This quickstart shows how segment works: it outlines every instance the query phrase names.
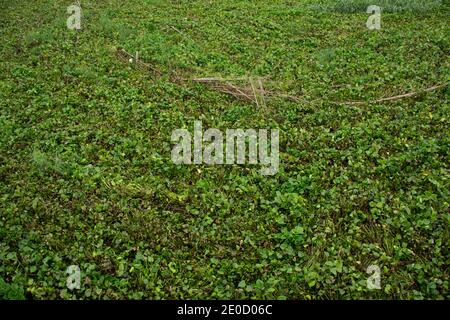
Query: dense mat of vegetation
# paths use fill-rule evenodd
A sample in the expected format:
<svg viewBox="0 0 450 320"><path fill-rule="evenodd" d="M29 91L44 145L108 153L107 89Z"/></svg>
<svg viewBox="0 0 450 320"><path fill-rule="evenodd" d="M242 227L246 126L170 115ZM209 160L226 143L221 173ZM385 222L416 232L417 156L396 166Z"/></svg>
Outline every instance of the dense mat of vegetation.
<svg viewBox="0 0 450 320"><path fill-rule="evenodd" d="M367 101L420 90L449 81L449 5L436 0L418 10L417 1L396 1L382 16L382 30L370 32L366 27L365 1L253 0L182 0L82 1L82 31L69 31L66 26L68 1L0 1L0 298L65 299L173 298L352 299L449 299L449 87L397 101L354 105L340 102ZM191 129L199 118L207 128L280 128L280 173L265 178L255 166L200 166L174 165L170 159L172 129ZM174 74L180 77L264 77L270 88L300 98L298 102L276 98L260 106L222 94L199 84L179 85L170 80ZM113 51L119 47L135 52L163 73L161 77L118 60ZM66 267L79 264L82 272L81 290L66 289ZM368 265L381 266L381 290L369 290L366 285ZM390 2L373 0L371 4Z"/></svg>

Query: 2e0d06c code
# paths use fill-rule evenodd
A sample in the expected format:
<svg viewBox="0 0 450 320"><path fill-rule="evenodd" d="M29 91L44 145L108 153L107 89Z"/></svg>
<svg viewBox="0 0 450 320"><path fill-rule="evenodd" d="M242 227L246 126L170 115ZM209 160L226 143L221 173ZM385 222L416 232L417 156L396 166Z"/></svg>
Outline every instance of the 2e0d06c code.
<svg viewBox="0 0 450 320"><path fill-rule="evenodd" d="M222 310L221 314L224 315L265 315L263 314L271 315L272 313L272 305L236 305L230 304L228 305L222 305Z"/></svg>

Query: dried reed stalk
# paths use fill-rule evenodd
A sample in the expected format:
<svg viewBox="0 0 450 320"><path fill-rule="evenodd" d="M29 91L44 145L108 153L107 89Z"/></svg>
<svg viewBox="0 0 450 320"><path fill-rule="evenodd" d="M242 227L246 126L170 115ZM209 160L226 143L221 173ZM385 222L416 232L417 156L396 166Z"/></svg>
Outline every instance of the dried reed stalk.
<svg viewBox="0 0 450 320"><path fill-rule="evenodd" d="M412 92L395 96L382 98L366 102L364 101L357 101L341 102L338 104L358 105L371 104L376 103L389 102L413 97L418 95L422 93L431 92L439 89L444 87L448 85L448 83L444 83L444 84L435 85L433 86L417 92Z"/></svg>
<svg viewBox="0 0 450 320"><path fill-rule="evenodd" d="M116 50L116 54L119 59L126 62L130 62L130 59L132 59L133 63L139 68L143 70L152 71L152 72L157 74L162 77L162 72L161 72L150 64L145 62L140 59L137 51L135 55L128 53L128 52L121 48L120 48Z"/></svg>

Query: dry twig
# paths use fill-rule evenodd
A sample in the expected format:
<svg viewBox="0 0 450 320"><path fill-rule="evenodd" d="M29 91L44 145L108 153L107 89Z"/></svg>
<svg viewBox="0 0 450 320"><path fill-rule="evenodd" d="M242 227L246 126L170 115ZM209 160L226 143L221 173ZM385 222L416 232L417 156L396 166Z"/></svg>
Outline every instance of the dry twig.
<svg viewBox="0 0 450 320"><path fill-rule="evenodd" d="M116 50L116 55L122 60L128 62L129 62L131 58L139 68L149 70L159 75L160 76L162 76L162 73L157 69L150 64L148 63L143 62L141 58L140 60L137 51L135 55L128 53L128 52L121 48Z"/></svg>
<svg viewBox="0 0 450 320"><path fill-rule="evenodd" d="M338 104L359 105L387 102L399 100L401 99L413 97L418 95L422 93L430 92L444 87L448 85L448 83L444 83L446 84L435 85L429 88L422 90L418 92L413 92L394 96L390 97L381 98L376 100L366 102L364 101L356 101L342 102Z"/></svg>
<svg viewBox="0 0 450 320"><path fill-rule="evenodd" d="M232 96L236 98L246 100L254 103L259 107L266 105L265 97L272 97L290 100L296 102L310 102L291 95L265 90L263 83L262 78L258 78L258 87L256 86L253 78L242 77L240 78L218 78L214 77L194 78L182 78L177 75L169 75L169 79L173 82L178 84L182 84L186 82L193 82L205 84L215 90ZM366 104L388 102L416 96L420 94L437 90L448 85L448 83L436 85L429 88L416 92L412 92L395 96L382 98L370 101L359 101L337 102L332 103L343 105L362 105ZM123 49L118 49L116 53L119 58L127 62L133 59L136 65L142 69L150 70L162 77L163 73L148 63L143 62L138 56L138 52L134 55L127 52ZM181 33L181 32L171 25L171 28Z"/></svg>

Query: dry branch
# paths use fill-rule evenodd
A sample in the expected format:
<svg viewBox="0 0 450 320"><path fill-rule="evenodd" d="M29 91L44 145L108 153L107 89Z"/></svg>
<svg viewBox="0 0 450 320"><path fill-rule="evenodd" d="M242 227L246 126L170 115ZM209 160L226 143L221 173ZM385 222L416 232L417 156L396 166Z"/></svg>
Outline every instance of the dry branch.
<svg viewBox="0 0 450 320"><path fill-rule="evenodd" d="M435 85L429 88L416 92L412 92L395 96L382 98L379 99L366 102L364 101L356 101L342 102L338 104L360 105L378 103L394 101L407 98L413 97L418 95L422 93L430 92L444 87L448 85L448 83L444 83L446 84Z"/></svg>
<svg viewBox="0 0 450 320"><path fill-rule="evenodd" d="M286 94L266 90L263 85L262 78L258 78L258 87L256 86L253 78L240 78L228 79L208 77L204 78L184 79L186 80L204 84L218 91L231 95L235 97L253 102L258 106L265 106L265 97L276 97L298 102L302 101L300 98ZM233 82L244 83L241 85L233 84Z"/></svg>
<svg viewBox="0 0 450 320"><path fill-rule="evenodd" d="M159 75L160 76L162 76L162 72L161 72L150 64L145 62L140 59L139 58L138 53L136 53L136 55L129 53L123 49L121 48L120 48L116 50L116 55L122 60L126 62L129 62L131 58L137 66L142 69L149 70Z"/></svg>
<svg viewBox="0 0 450 320"><path fill-rule="evenodd" d="M182 78L177 75L169 75L170 81L178 84L182 84L186 82L194 82L204 84L219 92L225 93L234 97L255 103L258 107L265 106L265 98L267 97L287 99L296 102L307 102L311 103L311 101L307 101L298 97L282 93L270 91L264 88L262 78L257 78L257 82L258 86L255 85L254 79L250 77L232 78L218 78L214 77L192 78ZM416 92L412 92L395 96L382 98L370 101L330 102L341 105L360 105L387 102L413 97L423 93L434 91L447 86L448 82L443 84L435 85L429 88ZM116 50L116 55L122 60L129 62L131 58L139 68L149 70L163 77L163 73L150 64L144 62L138 58L138 54L133 55L120 48ZM178 31L175 27L171 28Z"/></svg>

